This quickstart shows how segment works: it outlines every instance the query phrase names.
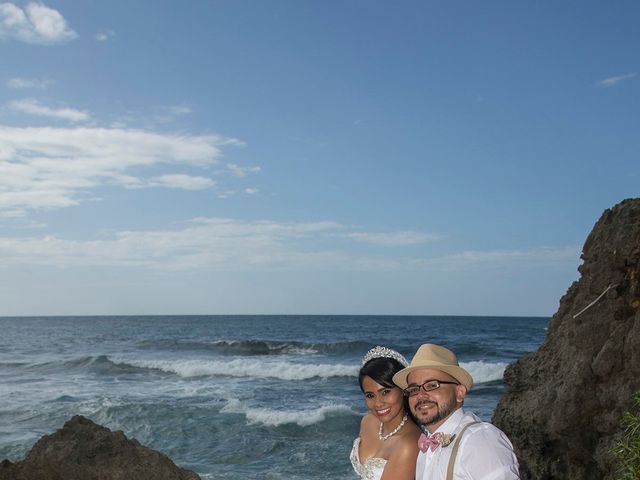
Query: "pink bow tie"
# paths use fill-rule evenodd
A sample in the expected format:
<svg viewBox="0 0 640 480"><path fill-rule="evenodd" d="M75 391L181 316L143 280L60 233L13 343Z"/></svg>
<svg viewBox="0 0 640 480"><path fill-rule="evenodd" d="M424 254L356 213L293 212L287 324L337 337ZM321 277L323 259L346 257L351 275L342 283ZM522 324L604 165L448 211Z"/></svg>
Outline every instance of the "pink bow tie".
<svg viewBox="0 0 640 480"><path fill-rule="evenodd" d="M433 452L440 444L440 438L438 433L431 435L427 437L423 432L418 439L418 445L420 450L424 453L429 449Z"/></svg>

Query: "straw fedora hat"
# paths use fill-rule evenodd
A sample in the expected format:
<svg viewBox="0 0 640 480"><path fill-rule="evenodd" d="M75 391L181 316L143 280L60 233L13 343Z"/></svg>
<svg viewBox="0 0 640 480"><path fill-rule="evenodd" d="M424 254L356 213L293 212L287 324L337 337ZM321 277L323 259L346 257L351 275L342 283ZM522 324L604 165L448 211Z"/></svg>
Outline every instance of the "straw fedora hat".
<svg viewBox="0 0 640 480"><path fill-rule="evenodd" d="M393 377L393 382L404 390L408 385L407 378L408 374L414 370L421 369L430 369L439 370L451 376L465 386L469 392L473 384L473 378L467 371L459 366L456 355L451 351L444 347L432 344L423 344L419 348L408 367L398 371Z"/></svg>

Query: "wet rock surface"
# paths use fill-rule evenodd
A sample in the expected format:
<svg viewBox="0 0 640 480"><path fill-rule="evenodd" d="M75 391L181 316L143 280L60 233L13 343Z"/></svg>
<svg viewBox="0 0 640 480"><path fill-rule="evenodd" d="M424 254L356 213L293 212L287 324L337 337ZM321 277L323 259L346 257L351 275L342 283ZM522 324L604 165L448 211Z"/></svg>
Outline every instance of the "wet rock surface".
<svg viewBox="0 0 640 480"><path fill-rule="evenodd" d="M24 460L14 463L6 460L0 463L0 480L200 480L199 476L193 472L177 467L168 457L142 445L134 439L128 439L121 431L113 432L81 416L76 416L64 424L63 428L50 435L43 436L33 447Z"/></svg>
<svg viewBox="0 0 640 480"><path fill-rule="evenodd" d="M632 394L640 389L640 199L628 199L603 213L584 244L579 280L572 284L560 302L559 309L550 321L546 337L538 351L527 355L507 368L504 375L506 391L498 405L492 421L512 439L521 465L521 475L524 480L570 479L589 480L615 478L615 466L610 450L620 431L620 418L630 405Z"/></svg>

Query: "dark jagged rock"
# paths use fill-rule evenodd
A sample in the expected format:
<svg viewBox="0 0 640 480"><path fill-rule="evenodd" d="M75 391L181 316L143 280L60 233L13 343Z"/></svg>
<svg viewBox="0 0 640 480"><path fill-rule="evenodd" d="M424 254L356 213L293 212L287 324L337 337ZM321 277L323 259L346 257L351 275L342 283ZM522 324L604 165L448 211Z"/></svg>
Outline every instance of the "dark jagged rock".
<svg viewBox="0 0 640 480"><path fill-rule="evenodd" d="M586 240L582 256L583 264L579 267L580 279L572 284L562 299L558 310L549 323L545 340L538 351L527 355L507 368L504 376L506 391L495 412L493 422L509 435L520 461L522 480L595 480L615 478L615 465L610 449L620 432L620 420L624 411L629 407L633 393L640 390L640 199L629 199L605 211Z"/></svg>
<svg viewBox="0 0 640 480"><path fill-rule="evenodd" d="M113 432L81 416L75 416L60 429L53 434L42 437L33 447L24 460L14 464L6 460L0 463L0 480L200 480L199 476L193 472L179 468L167 457L142 445L134 439L128 439L122 431Z"/></svg>

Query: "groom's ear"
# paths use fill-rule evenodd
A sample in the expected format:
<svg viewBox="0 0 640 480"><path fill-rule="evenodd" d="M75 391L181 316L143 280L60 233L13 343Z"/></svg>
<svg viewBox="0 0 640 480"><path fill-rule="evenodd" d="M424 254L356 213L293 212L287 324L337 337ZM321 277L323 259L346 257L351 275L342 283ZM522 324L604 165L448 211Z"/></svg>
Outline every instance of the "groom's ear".
<svg viewBox="0 0 640 480"><path fill-rule="evenodd" d="M460 405L462 405L466 396L467 393L467 389L465 385L459 384L458 386L457 384L455 388L456 392L456 402Z"/></svg>

